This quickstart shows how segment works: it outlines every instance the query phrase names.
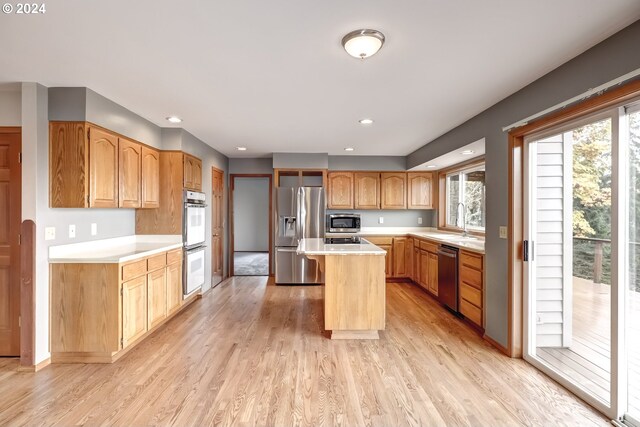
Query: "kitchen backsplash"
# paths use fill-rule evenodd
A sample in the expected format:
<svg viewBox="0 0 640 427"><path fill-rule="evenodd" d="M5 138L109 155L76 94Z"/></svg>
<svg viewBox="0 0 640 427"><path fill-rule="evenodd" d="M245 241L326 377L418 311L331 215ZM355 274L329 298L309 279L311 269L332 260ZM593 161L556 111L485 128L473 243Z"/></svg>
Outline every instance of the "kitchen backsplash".
<svg viewBox="0 0 640 427"><path fill-rule="evenodd" d="M357 213L361 215L361 227L437 227L437 214L435 210L327 210L327 213L341 213L345 212L352 213ZM383 224L378 223L381 216L383 219ZM422 218L422 224L418 223L419 218Z"/></svg>

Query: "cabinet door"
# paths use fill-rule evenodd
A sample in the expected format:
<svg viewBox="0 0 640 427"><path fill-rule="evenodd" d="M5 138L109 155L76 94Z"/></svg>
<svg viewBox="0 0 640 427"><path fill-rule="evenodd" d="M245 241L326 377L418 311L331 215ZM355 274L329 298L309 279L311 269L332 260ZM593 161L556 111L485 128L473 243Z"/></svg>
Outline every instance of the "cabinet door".
<svg viewBox="0 0 640 427"><path fill-rule="evenodd" d="M182 262L177 262L166 267L166 283L167 305L167 314L169 315L173 313L181 306L183 293L182 278Z"/></svg>
<svg viewBox="0 0 640 427"><path fill-rule="evenodd" d="M184 188L192 190L194 189L194 162L192 157L184 153L183 160L183 184Z"/></svg>
<svg viewBox="0 0 640 427"><path fill-rule="evenodd" d="M142 158L142 145L126 139L120 138L118 148L119 153L118 158L119 184L119 207L130 208L137 208L141 207Z"/></svg>
<svg viewBox="0 0 640 427"><path fill-rule="evenodd" d="M118 208L118 138L114 135L97 128L89 127L89 184L90 188L89 201L89 206L97 208Z"/></svg>
<svg viewBox="0 0 640 427"><path fill-rule="evenodd" d="M408 242L406 237L394 237L393 240L393 277L406 277L407 273L406 254Z"/></svg>
<svg viewBox="0 0 640 427"><path fill-rule="evenodd" d="M159 323L166 317L167 309L166 280L165 271L166 267L148 274L147 276L148 292L148 324L150 329L157 325Z"/></svg>
<svg viewBox="0 0 640 427"><path fill-rule="evenodd" d="M142 208L159 208L160 204L160 155L159 151L146 147L142 147L142 202L141 204Z"/></svg>
<svg viewBox="0 0 640 427"><path fill-rule="evenodd" d="M385 257L385 276L388 278L393 277L393 246L388 244L378 244L377 246L386 251L387 253Z"/></svg>
<svg viewBox="0 0 640 427"><path fill-rule="evenodd" d="M328 183L328 192L327 204L329 209L354 209L354 174L351 172L329 172L327 177Z"/></svg>
<svg viewBox="0 0 640 427"><path fill-rule="evenodd" d="M144 275L130 281L123 283L122 296L122 327L123 349L131 343L135 341L148 331L147 322L147 277Z"/></svg>
<svg viewBox="0 0 640 427"><path fill-rule="evenodd" d="M428 252L428 285L429 289L434 295L438 296L438 255L434 253Z"/></svg>
<svg viewBox="0 0 640 427"><path fill-rule="evenodd" d="M429 289L429 252L422 250L420 250L420 285L424 287L425 289Z"/></svg>
<svg viewBox="0 0 640 427"><path fill-rule="evenodd" d="M433 177L431 172L409 172L407 176L408 178L408 194L407 201L409 209L433 209Z"/></svg>
<svg viewBox="0 0 640 427"><path fill-rule="evenodd" d="M380 209L380 174L376 172L354 172L355 188L355 201L354 205L355 209Z"/></svg>
<svg viewBox="0 0 640 427"><path fill-rule="evenodd" d="M381 209L406 209L407 205L406 201L407 185L407 177L406 173L381 173Z"/></svg>
<svg viewBox="0 0 640 427"><path fill-rule="evenodd" d="M410 237L411 238L407 238L407 244L405 248L405 255L406 276L413 281L414 277L413 257L414 251L414 239Z"/></svg>
<svg viewBox="0 0 640 427"><path fill-rule="evenodd" d="M202 161L197 158L192 158L193 162L192 171L193 184L193 188L197 191L202 191Z"/></svg>
<svg viewBox="0 0 640 427"><path fill-rule="evenodd" d="M413 281L417 283L420 283L420 252L419 245L416 240L413 254Z"/></svg>

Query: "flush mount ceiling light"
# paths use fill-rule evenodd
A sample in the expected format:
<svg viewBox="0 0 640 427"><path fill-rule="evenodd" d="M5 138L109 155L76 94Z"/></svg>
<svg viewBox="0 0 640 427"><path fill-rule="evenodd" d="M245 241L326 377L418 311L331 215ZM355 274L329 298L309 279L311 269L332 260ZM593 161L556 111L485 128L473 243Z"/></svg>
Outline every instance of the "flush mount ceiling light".
<svg viewBox="0 0 640 427"><path fill-rule="evenodd" d="M247 151L247 147L241 146L235 148L237 149L235 150L240 151Z"/></svg>
<svg viewBox="0 0 640 427"><path fill-rule="evenodd" d="M373 123L374 122L373 120L368 118L364 118L359 120L359 123L363 125L369 125Z"/></svg>
<svg viewBox="0 0 640 427"><path fill-rule="evenodd" d="M347 53L353 57L361 59L367 58L375 54L380 50L384 43L385 39L384 35L380 31L369 29L360 29L351 32L344 36L342 40L342 44Z"/></svg>
<svg viewBox="0 0 640 427"><path fill-rule="evenodd" d="M343 149L345 150L344 151L350 152L354 151L354 148L352 147L347 147Z"/></svg>
<svg viewBox="0 0 640 427"><path fill-rule="evenodd" d="M427 166L425 167L429 169L436 168L436 165L427 165Z"/></svg>
<svg viewBox="0 0 640 427"><path fill-rule="evenodd" d="M172 123L181 123L182 121L182 119L176 116L168 116L170 117L166 117L166 120Z"/></svg>
<svg viewBox="0 0 640 427"><path fill-rule="evenodd" d="M475 151L473 150L465 150L460 153L460 154L465 155L470 155L475 153Z"/></svg>

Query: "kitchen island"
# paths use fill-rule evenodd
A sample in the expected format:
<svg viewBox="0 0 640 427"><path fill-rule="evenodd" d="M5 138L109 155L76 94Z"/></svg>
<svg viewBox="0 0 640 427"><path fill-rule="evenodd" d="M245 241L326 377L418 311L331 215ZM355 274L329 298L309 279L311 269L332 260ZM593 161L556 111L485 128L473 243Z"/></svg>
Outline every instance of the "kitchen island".
<svg viewBox="0 0 640 427"><path fill-rule="evenodd" d="M379 339L378 330L385 330L385 293L386 289L385 272L385 261L386 251L364 240L359 244L328 244L321 238L300 240L296 253L318 261L319 265L325 276L324 307L325 330L331 330L331 339Z"/></svg>

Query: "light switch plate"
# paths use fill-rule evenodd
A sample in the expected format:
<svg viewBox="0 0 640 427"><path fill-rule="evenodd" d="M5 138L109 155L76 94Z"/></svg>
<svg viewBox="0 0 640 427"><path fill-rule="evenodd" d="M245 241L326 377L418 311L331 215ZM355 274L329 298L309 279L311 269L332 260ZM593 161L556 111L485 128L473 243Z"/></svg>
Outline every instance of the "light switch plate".
<svg viewBox="0 0 640 427"><path fill-rule="evenodd" d="M378 223L381 224L385 223L384 222L384 217L379 217Z"/></svg>
<svg viewBox="0 0 640 427"><path fill-rule="evenodd" d="M422 217L418 217L418 220L417 221L419 225L421 225L423 221L423 218Z"/></svg>
<svg viewBox="0 0 640 427"><path fill-rule="evenodd" d="M507 231L507 227L505 226L500 226L499 231L499 237L502 239L507 239L508 236Z"/></svg>
<svg viewBox="0 0 640 427"><path fill-rule="evenodd" d="M55 227L45 227L45 240L55 240L56 231Z"/></svg>
<svg viewBox="0 0 640 427"><path fill-rule="evenodd" d="M72 225L69 225L69 238L75 238L76 236L76 226L74 224L70 224Z"/></svg>
<svg viewBox="0 0 640 427"><path fill-rule="evenodd" d="M91 226L91 235L93 236L97 235L97 223L92 223Z"/></svg>

